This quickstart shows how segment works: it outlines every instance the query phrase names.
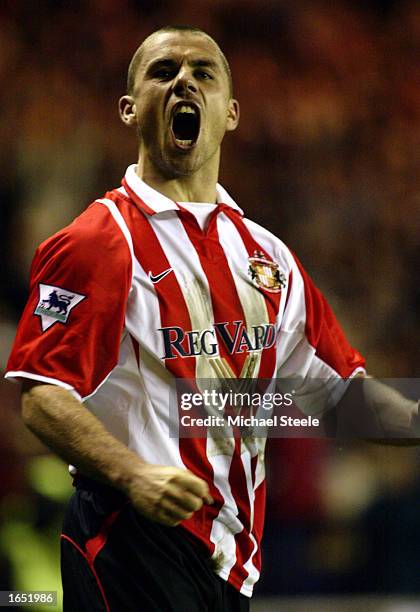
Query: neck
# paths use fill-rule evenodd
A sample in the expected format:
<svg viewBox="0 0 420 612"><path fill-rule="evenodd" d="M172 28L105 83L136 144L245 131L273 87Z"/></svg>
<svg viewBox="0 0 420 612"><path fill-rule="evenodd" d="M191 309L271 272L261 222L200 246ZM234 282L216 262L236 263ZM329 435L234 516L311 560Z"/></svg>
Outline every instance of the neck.
<svg viewBox="0 0 420 612"><path fill-rule="evenodd" d="M213 160L213 164L205 164L198 170L190 174L169 178L162 173L149 159L140 155L138 160L137 171L138 176L150 186L158 191L165 196L175 201L212 203L216 202L216 187L218 175L219 163L219 159Z"/></svg>

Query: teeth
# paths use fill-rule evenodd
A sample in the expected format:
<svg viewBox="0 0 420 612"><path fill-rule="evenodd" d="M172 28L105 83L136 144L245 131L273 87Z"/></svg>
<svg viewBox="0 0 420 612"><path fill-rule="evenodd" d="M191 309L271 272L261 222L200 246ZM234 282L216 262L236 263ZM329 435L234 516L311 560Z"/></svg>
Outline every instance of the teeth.
<svg viewBox="0 0 420 612"><path fill-rule="evenodd" d="M186 105L183 105L179 107L176 112L179 113L185 113L196 114L196 110L191 107Z"/></svg>
<svg viewBox="0 0 420 612"><path fill-rule="evenodd" d="M178 141L181 145L186 146L188 146L192 144L193 141L191 140L181 140L177 139L177 143Z"/></svg>

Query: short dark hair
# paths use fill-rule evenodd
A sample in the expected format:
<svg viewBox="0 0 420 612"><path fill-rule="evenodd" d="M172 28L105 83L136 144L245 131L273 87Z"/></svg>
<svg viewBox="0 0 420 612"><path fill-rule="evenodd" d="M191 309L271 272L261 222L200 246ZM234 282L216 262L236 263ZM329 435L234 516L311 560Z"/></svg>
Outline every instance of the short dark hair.
<svg viewBox="0 0 420 612"><path fill-rule="evenodd" d="M230 67L226 57L215 40L206 32L199 27L184 25L167 25L151 33L141 44L134 53L129 65L127 77L127 93L132 94L134 87L137 69L141 61L146 41L151 37L158 33L175 32L189 32L207 36L209 38L215 43L219 51L226 74L228 78L230 95L233 96L233 88L232 77Z"/></svg>

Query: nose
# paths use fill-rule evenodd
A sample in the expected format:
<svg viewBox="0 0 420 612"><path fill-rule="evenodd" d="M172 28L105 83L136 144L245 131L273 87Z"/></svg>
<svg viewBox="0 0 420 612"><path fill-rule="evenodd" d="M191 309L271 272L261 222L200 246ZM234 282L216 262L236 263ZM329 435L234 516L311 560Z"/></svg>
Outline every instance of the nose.
<svg viewBox="0 0 420 612"><path fill-rule="evenodd" d="M173 90L176 95L181 96L188 92L193 93L197 93L197 88L194 80L191 74L188 70L181 69L174 83Z"/></svg>

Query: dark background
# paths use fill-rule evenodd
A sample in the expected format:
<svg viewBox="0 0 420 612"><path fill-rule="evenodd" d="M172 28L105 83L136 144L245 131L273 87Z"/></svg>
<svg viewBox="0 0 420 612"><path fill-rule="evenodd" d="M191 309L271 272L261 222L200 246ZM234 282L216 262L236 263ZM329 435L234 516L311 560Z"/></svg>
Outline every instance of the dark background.
<svg viewBox="0 0 420 612"><path fill-rule="evenodd" d="M322 1L192 0L136 2L132 0L39 1L8 0L0 7L0 243L1 247L0 358L3 369L26 296L30 261L38 243L66 223L108 189L118 185L127 165L136 161L136 141L118 120L116 99L125 92L125 74L132 54L145 35L166 24L189 24L203 27L220 43L230 62L242 114L239 130L227 136L223 151L221 181L250 217L274 232L292 248L329 299L351 342L366 356L370 373L383 377L415 377L419 376L420 288L420 213L418 147L420 139L420 13L416 1ZM340 451L322 441L270 441L269 480L270 492L265 543L265 569L258 593L420 592L420 528L418 451L410 449L388 449L362 443ZM18 416L17 388L7 382L0 386L1 441L0 446L0 551L0 589L15 584L46 588L55 581L56 535L68 489L59 493L45 484L67 481L66 473L23 428ZM35 541L26 566L16 551L19 534L23 542Z"/></svg>

